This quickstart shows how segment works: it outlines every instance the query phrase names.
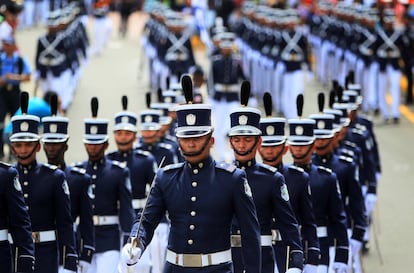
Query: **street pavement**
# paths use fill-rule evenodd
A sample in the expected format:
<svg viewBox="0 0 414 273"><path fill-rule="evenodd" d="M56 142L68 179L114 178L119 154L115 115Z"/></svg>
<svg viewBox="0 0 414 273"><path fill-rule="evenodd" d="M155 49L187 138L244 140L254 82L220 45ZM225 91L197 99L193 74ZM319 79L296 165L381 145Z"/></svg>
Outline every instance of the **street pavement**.
<svg viewBox="0 0 414 273"><path fill-rule="evenodd" d="M413 235L414 227L414 175L414 119L413 108L402 105L400 109L403 114L400 124L396 125L384 125L379 117L373 117L381 156L382 174L379 184L378 199L370 244L371 248L369 254L363 256L363 265L366 273L414 272L414 264L411 256L414 243ZM145 108L145 92L149 91L148 80L149 76L146 68L144 54L140 45L140 35L147 15L140 13L134 13L130 19L127 37L119 38L117 28L120 17L116 14L111 14L113 25L111 40L101 56L91 56L89 62L84 66L83 73L72 104L66 114L70 119L69 132L70 136L69 149L66 155L67 163L71 163L87 159L82 140L84 129L83 119L91 117L90 106L91 97L96 96L99 100L99 106L98 117L109 119L111 129L113 124L113 117L115 113L122 110L121 103L121 95L127 95L129 99L129 105L128 110L138 112ZM21 53L29 60L33 68L37 39L40 35L46 32L46 28L38 27L30 30L21 30L17 32L17 40ZM316 97L318 92L325 91L328 87L324 87L314 80L308 80L306 84L304 116L317 111ZM207 69L208 65L208 60L204 51L200 49L195 52L197 62ZM23 90L29 91L33 95L35 83L33 79L31 82L23 85ZM88 24L88 31L92 35L93 21L91 18ZM115 149L113 139L109 128L111 136L109 150ZM45 160L42 150L39 154L39 161Z"/></svg>

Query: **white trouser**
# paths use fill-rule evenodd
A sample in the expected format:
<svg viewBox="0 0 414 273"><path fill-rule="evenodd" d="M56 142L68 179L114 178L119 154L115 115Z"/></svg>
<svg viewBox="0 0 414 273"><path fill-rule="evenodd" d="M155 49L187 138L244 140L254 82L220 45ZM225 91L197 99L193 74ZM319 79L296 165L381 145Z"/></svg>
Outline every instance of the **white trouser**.
<svg viewBox="0 0 414 273"><path fill-rule="evenodd" d="M155 230L153 238L149 246L150 248L150 252L152 263L152 269L151 273L161 273L163 272L166 256L166 252L168 243L169 231L169 224L165 223L160 223Z"/></svg>
<svg viewBox="0 0 414 273"><path fill-rule="evenodd" d="M109 40L111 31L111 23L110 19L106 17L101 17L103 18L95 18L94 21L94 25L93 29L94 33L94 44L92 52L95 54L101 54L103 50L103 49L107 44Z"/></svg>
<svg viewBox="0 0 414 273"><path fill-rule="evenodd" d="M283 76L282 91L282 108L284 115L287 119L297 118L296 98L299 94L303 94L304 88L304 74L302 70L297 70L290 72L285 72Z"/></svg>
<svg viewBox="0 0 414 273"><path fill-rule="evenodd" d="M92 259L90 269L89 267L88 273L117 273L118 271L117 267L119 262L120 256L120 251L113 250L100 253L96 253L94 254Z"/></svg>
<svg viewBox="0 0 414 273"><path fill-rule="evenodd" d="M328 273L328 266L324 265L318 265L317 272L320 273Z"/></svg>
<svg viewBox="0 0 414 273"><path fill-rule="evenodd" d="M50 71L47 72L46 79L42 80L42 88L43 94L49 91L53 91L57 93L61 101L61 107L66 110L70 104L72 100L71 82L72 78L72 73L70 69L67 69L58 76L54 76Z"/></svg>
<svg viewBox="0 0 414 273"><path fill-rule="evenodd" d="M371 109L376 109L379 107L378 102L378 88L379 88L378 84L378 80L379 64L375 62L373 62L370 66L368 70L367 78L366 79L366 83L368 90L368 95L367 100L368 98L368 104Z"/></svg>
<svg viewBox="0 0 414 273"><path fill-rule="evenodd" d="M399 104L400 106L400 87L401 71L397 69L394 69L391 65L387 65L385 71L379 73L378 78L378 94L379 106L382 114L384 118L389 118L391 117L396 118L400 118ZM390 104L390 110L386 99L387 87L391 96L392 100Z"/></svg>
<svg viewBox="0 0 414 273"><path fill-rule="evenodd" d="M35 5L34 0L24 1L24 7L22 15L22 22L24 27L32 27L33 25L34 17L34 13Z"/></svg>
<svg viewBox="0 0 414 273"><path fill-rule="evenodd" d="M286 69L285 65L283 62L279 61L276 65L273 76L272 100L273 107L274 109L277 113L282 112L282 98L281 93L282 95L282 89L283 85L282 84L283 74L285 73L285 69Z"/></svg>
<svg viewBox="0 0 414 273"><path fill-rule="evenodd" d="M227 161L233 158L233 154L229 146L229 143L227 137L228 132L230 128L230 113L234 110L240 105L238 101L228 102L223 99L221 101L217 101L213 100L212 102L214 117L214 121L213 119L215 129L214 134L215 140L215 144L214 144L217 157L217 161Z"/></svg>

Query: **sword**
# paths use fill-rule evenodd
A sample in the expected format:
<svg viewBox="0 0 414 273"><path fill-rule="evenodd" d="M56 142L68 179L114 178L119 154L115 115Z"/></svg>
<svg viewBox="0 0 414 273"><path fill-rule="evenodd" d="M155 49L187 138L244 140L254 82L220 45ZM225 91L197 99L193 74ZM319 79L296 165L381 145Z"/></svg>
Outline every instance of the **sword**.
<svg viewBox="0 0 414 273"><path fill-rule="evenodd" d="M153 179L147 196L145 202L143 209L142 209L140 217L136 231L134 235L130 236L131 248L130 255L132 259L132 251L136 246L137 248L139 240L138 237L139 231L141 227L143 221L145 210L146 210L149 198L155 183L155 181L157 177L158 169ZM163 157L158 168L159 169L162 167L165 160L165 156L163 156Z"/></svg>

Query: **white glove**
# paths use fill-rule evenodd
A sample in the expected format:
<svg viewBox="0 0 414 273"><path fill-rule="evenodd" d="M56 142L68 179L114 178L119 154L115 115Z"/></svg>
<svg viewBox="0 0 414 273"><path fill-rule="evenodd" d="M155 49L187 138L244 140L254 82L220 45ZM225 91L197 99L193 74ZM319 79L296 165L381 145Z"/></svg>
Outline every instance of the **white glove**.
<svg viewBox="0 0 414 273"><path fill-rule="evenodd" d="M303 273L317 273L318 266L317 265L305 264L304 266Z"/></svg>
<svg viewBox="0 0 414 273"><path fill-rule="evenodd" d="M332 266L333 271L336 273L347 273L347 271L348 265L344 263L338 262L334 262Z"/></svg>
<svg viewBox="0 0 414 273"><path fill-rule="evenodd" d="M356 256L359 255L360 251L362 247L362 242L359 241L351 238L349 244L350 242L350 246L351 254L352 256Z"/></svg>
<svg viewBox="0 0 414 273"><path fill-rule="evenodd" d="M133 247L131 243L126 243L122 249L121 254L121 258L122 262L129 266L135 265L139 260L141 256L142 252L140 248L138 247Z"/></svg>
<svg viewBox="0 0 414 273"><path fill-rule="evenodd" d="M78 273L75 271L70 270L66 269L63 269L63 273Z"/></svg>
<svg viewBox="0 0 414 273"><path fill-rule="evenodd" d="M370 215L374 209L377 201L377 195L372 193L367 193L366 198L365 196L365 201L366 211L367 215Z"/></svg>
<svg viewBox="0 0 414 273"><path fill-rule="evenodd" d="M379 181L381 177L381 173L377 172L376 171L375 175L377 183L379 182L377 181Z"/></svg>
<svg viewBox="0 0 414 273"><path fill-rule="evenodd" d="M91 264L85 261L81 260L79 260L79 266L78 264L79 269L79 273L87 273Z"/></svg>
<svg viewBox="0 0 414 273"><path fill-rule="evenodd" d="M302 273L302 270L298 268L290 268L285 272L288 273Z"/></svg>

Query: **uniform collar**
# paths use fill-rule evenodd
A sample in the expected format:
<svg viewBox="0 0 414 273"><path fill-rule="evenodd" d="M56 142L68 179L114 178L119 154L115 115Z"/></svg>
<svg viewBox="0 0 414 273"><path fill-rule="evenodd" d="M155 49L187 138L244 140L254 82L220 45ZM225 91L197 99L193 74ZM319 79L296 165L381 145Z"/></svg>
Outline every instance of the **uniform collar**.
<svg viewBox="0 0 414 273"><path fill-rule="evenodd" d="M327 153L329 154L321 155L315 154L316 158L320 161L325 162L330 161L332 158L333 153Z"/></svg>
<svg viewBox="0 0 414 273"><path fill-rule="evenodd" d="M101 166L105 164L106 160L105 157L97 161L88 161L88 165L95 169L96 168Z"/></svg>
<svg viewBox="0 0 414 273"><path fill-rule="evenodd" d="M235 160L237 161L235 162L237 167L239 168L246 169L255 165L256 165L256 160L254 159L251 160L243 162Z"/></svg>
<svg viewBox="0 0 414 273"><path fill-rule="evenodd" d="M130 151L118 151L118 152L121 156L121 157L125 158L130 156L132 154L132 150L128 150Z"/></svg>
<svg viewBox="0 0 414 273"><path fill-rule="evenodd" d="M292 164L298 167L303 168L308 174L311 170L312 163L308 163L310 164L302 165Z"/></svg>
<svg viewBox="0 0 414 273"><path fill-rule="evenodd" d="M37 164L37 160L32 161L29 165L22 165L18 163L18 165L17 165L19 170L25 173L26 173L34 169L35 169L35 168Z"/></svg>
<svg viewBox="0 0 414 273"><path fill-rule="evenodd" d="M197 171L195 172L197 172L202 169L208 167L206 166L210 166L213 161L211 157L209 157L204 160L194 164L192 164L188 162L186 162L186 166L194 172L196 169Z"/></svg>

